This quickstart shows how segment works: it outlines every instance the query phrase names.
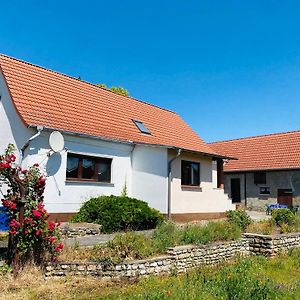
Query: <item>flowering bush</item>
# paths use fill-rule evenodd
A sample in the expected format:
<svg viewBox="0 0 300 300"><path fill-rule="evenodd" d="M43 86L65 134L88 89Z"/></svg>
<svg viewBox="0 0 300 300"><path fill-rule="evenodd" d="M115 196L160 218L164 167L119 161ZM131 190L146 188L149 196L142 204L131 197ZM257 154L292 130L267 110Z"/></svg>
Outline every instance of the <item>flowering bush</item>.
<svg viewBox="0 0 300 300"><path fill-rule="evenodd" d="M41 173L38 164L35 164L26 171L16 164L16 158L13 145L9 145L4 155L0 156L0 178L8 187L5 194L3 194L2 204L6 209L9 215L9 232L10 236L9 247L9 252L12 257L17 253L23 263L30 259L32 255L35 262L40 263L46 258L55 259L58 254L62 251L63 246L60 240L60 236L58 228L60 224L49 220L49 214L44 207L43 200L43 195L45 187L46 179ZM14 260L11 257L11 262Z"/></svg>

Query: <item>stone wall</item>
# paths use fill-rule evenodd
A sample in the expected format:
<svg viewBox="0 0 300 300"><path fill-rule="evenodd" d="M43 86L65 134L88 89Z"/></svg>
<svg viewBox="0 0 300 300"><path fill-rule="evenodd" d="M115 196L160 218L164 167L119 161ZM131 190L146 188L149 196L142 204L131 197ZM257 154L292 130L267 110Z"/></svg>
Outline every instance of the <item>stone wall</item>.
<svg viewBox="0 0 300 300"><path fill-rule="evenodd" d="M83 276L89 275L102 277L121 278L133 278L146 275L179 272L184 272L189 269L199 266L216 264L231 259L238 254L249 255L249 250L248 241L243 238L236 241L210 244L209 245L195 246L191 245L174 247L168 250L167 255L143 260L130 261L117 264L107 262L93 262L81 263L71 262L69 263L61 262L54 265L50 265L46 267L46 276L82 275Z"/></svg>
<svg viewBox="0 0 300 300"><path fill-rule="evenodd" d="M71 238L84 236L95 235L99 235L101 232L101 225L96 224L84 223L73 223L75 224L69 223L62 223L60 227L59 226L63 238Z"/></svg>
<svg viewBox="0 0 300 300"><path fill-rule="evenodd" d="M264 235L247 233L243 235L249 241L249 249L250 253L256 255L273 256L280 252L285 252L290 249L300 247L300 233L281 234L273 235Z"/></svg>
<svg viewBox="0 0 300 300"><path fill-rule="evenodd" d="M181 273L193 268L206 265L216 265L222 262L232 259L237 256L262 255L270 257L275 255L279 252L283 252L293 248L300 247L300 233L296 233L280 235L264 235L245 233L241 239L234 241L213 243L206 245L194 246L196 245L179 246L171 248L167 251L167 255L143 260L127 261L118 264L114 264L108 261L98 262L87 262L83 263L75 262L61 262L46 266L46 276L62 276L71 275L107 277L116 279L125 278L136 278L141 276L165 274L169 274L174 272Z"/></svg>

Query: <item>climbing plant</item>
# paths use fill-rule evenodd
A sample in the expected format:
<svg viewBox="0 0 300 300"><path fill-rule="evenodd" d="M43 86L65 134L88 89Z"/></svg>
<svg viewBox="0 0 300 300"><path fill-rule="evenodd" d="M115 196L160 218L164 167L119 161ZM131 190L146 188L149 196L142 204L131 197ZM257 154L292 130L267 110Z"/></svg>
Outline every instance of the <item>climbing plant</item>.
<svg viewBox="0 0 300 300"><path fill-rule="evenodd" d="M11 143L7 148L4 154L0 156L0 178L2 185L2 203L6 210L9 216L9 235L8 254L7 259L9 264L13 266L14 275L17 275L20 268L29 262L33 262L38 265L42 265L48 260L55 260L57 256L63 249L63 245L60 241L60 236L58 227L60 224L49 220L49 214L46 210L43 203L46 178L41 172L38 163L27 169L22 169L16 162L16 157L14 153L15 148Z"/></svg>

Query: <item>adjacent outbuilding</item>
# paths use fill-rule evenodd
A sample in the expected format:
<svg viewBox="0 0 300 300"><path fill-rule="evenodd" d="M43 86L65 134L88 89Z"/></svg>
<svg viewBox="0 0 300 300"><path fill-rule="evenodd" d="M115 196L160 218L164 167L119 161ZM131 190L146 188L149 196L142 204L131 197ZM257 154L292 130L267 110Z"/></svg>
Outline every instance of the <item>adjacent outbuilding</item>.
<svg viewBox="0 0 300 300"><path fill-rule="evenodd" d="M289 206L295 206L300 205L300 131L280 133L250 137L212 143L208 145L215 151L224 155L235 157L239 159L227 161L224 166L224 176L225 190L232 199L233 203L244 205L250 209L254 209L265 210L268 204L283 204Z"/></svg>

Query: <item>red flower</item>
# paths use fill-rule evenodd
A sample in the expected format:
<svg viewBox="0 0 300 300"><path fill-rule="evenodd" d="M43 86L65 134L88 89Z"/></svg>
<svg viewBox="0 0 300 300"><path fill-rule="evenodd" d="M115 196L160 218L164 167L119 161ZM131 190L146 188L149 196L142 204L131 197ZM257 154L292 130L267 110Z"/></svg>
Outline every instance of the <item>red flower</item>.
<svg viewBox="0 0 300 300"><path fill-rule="evenodd" d="M14 229L12 229L8 232L12 235L14 235L18 232Z"/></svg>
<svg viewBox="0 0 300 300"><path fill-rule="evenodd" d="M52 242L56 241L56 237L52 236L49 238L50 243L54 243Z"/></svg>
<svg viewBox="0 0 300 300"><path fill-rule="evenodd" d="M24 223L32 223L33 219L29 217L25 217L27 218L24 218Z"/></svg>
<svg viewBox="0 0 300 300"><path fill-rule="evenodd" d="M13 154L10 154L7 158L6 160L8 163L13 162L15 162L16 158L17 157Z"/></svg>
<svg viewBox="0 0 300 300"><path fill-rule="evenodd" d="M6 200L2 200L2 202L3 206L8 207L10 206L10 201Z"/></svg>
<svg viewBox="0 0 300 300"><path fill-rule="evenodd" d="M49 221L48 226L49 231L50 230L54 230L56 226L55 222L51 221Z"/></svg>
<svg viewBox="0 0 300 300"><path fill-rule="evenodd" d="M27 230L25 230L24 233L27 234L30 232Z"/></svg>
<svg viewBox="0 0 300 300"><path fill-rule="evenodd" d="M13 210L17 208L17 206L15 202L14 202L10 205L10 209L14 209Z"/></svg>
<svg viewBox="0 0 300 300"><path fill-rule="evenodd" d="M41 212L37 210L33 210L32 212L34 216L34 217L38 218L42 216L42 213Z"/></svg>
<svg viewBox="0 0 300 300"><path fill-rule="evenodd" d="M10 227L19 228L20 227L20 223L15 219L12 219L10 223Z"/></svg>
<svg viewBox="0 0 300 300"><path fill-rule="evenodd" d="M25 174L29 171L25 169L26 170L22 170L22 173Z"/></svg>
<svg viewBox="0 0 300 300"><path fill-rule="evenodd" d="M35 167L36 167L36 168L40 166L38 165L40 164L36 163L32 166Z"/></svg>
<svg viewBox="0 0 300 300"><path fill-rule="evenodd" d="M40 202L39 204L38 202L37 208L40 210L44 210L44 205Z"/></svg>
<svg viewBox="0 0 300 300"><path fill-rule="evenodd" d="M7 163L0 163L0 168L7 169L8 169L10 168L10 164L6 162Z"/></svg>
<svg viewBox="0 0 300 300"><path fill-rule="evenodd" d="M36 230L36 235L40 235L41 234L41 230L37 229L39 230Z"/></svg>

